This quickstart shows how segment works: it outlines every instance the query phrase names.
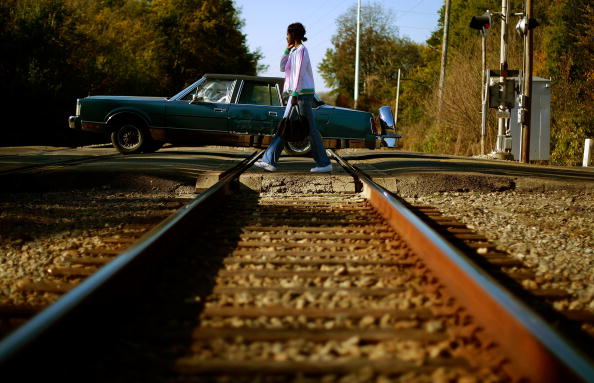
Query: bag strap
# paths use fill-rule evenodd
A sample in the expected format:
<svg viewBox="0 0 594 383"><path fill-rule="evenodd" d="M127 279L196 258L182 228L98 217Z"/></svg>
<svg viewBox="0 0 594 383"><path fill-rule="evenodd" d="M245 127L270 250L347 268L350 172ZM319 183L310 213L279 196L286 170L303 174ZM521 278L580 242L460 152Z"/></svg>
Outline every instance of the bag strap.
<svg viewBox="0 0 594 383"><path fill-rule="evenodd" d="M288 116L288 118L291 118L293 112L296 108L298 115L301 115L300 110L298 104L295 104L291 106Z"/></svg>

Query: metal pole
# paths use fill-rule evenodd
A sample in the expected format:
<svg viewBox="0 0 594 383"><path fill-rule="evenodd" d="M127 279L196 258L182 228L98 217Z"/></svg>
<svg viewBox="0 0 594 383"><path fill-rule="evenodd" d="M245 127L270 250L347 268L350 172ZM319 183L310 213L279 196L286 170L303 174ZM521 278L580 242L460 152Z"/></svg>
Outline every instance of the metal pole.
<svg viewBox="0 0 594 383"><path fill-rule="evenodd" d="M592 154L594 147L594 139L587 139L585 140L584 149L584 153L582 165L584 167L588 167L592 161Z"/></svg>
<svg viewBox="0 0 594 383"><path fill-rule="evenodd" d="M521 152L521 163L529 163L530 149L530 136L531 114L532 79L533 67L533 32L529 27L525 37L525 57L524 84L523 88L524 92L521 102L522 107L521 112L522 133ZM533 4L532 0L526 0L526 21L528 24L533 15Z"/></svg>
<svg viewBox="0 0 594 383"><path fill-rule="evenodd" d="M401 70L399 67L398 72L397 89L396 93L395 112L395 121L394 123L396 127L398 119L399 103L399 94L400 86L401 74Z"/></svg>
<svg viewBox="0 0 594 383"><path fill-rule="evenodd" d="M440 113L443 100L445 87L445 81L447 61L448 42L449 34L450 4L451 0L445 0L444 28L443 35L441 64L439 85L438 106L438 110Z"/></svg>
<svg viewBox="0 0 594 383"><path fill-rule="evenodd" d="M508 23L509 19L509 0L502 0L502 10L501 33L500 67L501 74L500 75L500 84L502 95L506 95L506 83L508 67L507 60ZM498 118L498 132L496 150L498 152L504 152L504 143L506 131L507 118ZM504 98L503 96L498 112L503 113L507 111Z"/></svg>
<svg viewBox="0 0 594 383"><path fill-rule="evenodd" d="M360 38L360 15L361 1L359 0L357 2L357 20L356 43L356 49L355 68L355 72L354 95L354 109L357 109L358 98L359 88L359 72Z"/></svg>
<svg viewBox="0 0 594 383"><path fill-rule="evenodd" d="M486 76L487 65L486 60L486 38L488 32L483 29L481 32L482 38L482 86L481 90L482 94L482 105L481 128L481 139L480 143L481 147L481 154L484 155L485 153L485 140L486 136L487 114L488 110L487 105L487 96L488 88Z"/></svg>

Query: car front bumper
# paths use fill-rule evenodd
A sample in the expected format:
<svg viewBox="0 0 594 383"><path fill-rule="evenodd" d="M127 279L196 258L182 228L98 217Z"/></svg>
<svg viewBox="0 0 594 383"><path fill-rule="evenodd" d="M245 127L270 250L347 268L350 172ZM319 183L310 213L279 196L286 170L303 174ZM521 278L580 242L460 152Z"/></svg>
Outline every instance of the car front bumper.
<svg viewBox="0 0 594 383"><path fill-rule="evenodd" d="M80 116L70 116L68 121L69 127L69 128L77 130L81 130L82 126L81 125L81 121Z"/></svg>

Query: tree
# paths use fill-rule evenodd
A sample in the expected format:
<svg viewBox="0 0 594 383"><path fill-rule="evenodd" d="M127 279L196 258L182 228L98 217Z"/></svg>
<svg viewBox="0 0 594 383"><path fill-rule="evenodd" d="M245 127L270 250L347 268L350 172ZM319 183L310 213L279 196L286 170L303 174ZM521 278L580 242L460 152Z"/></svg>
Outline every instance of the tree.
<svg viewBox="0 0 594 383"><path fill-rule="evenodd" d="M383 103L391 104L394 99L397 80L397 74L399 67L405 74L421 62L421 47L404 38L400 38L391 13L378 3L361 6L361 36L360 87L362 95L359 105L361 109L369 109L374 108ZM325 56L319 68L327 85L334 88L337 95L337 104L345 106L351 106L353 101L356 36L356 6L353 6L337 19L336 23L338 27L337 34L332 38L333 48L327 50Z"/></svg>
<svg viewBox="0 0 594 383"><path fill-rule="evenodd" d="M413 70L408 77L430 86L405 89L400 100L413 100L416 105L414 116L407 121L416 122L403 128L405 149L466 155L477 154L480 122L480 40L479 33L468 28L468 22L473 15L479 15L488 9L495 11L500 10L501 0L468 0L452 2L450 25L450 59L448 65L448 81L443 115L438 119L433 105L437 79L443 20L443 7L438 28L428 41L421 65ZM534 75L552 79L551 130L551 162L559 164L575 164L579 162L584 138L594 136L594 112L593 56L594 49L593 32L594 12L589 0L541 0L534 4L534 14L541 25L535 30L534 43ZM513 69L521 68L522 48L521 41L512 29L516 20L512 18L509 39L508 66ZM499 68L499 21L493 25L488 41L488 68ZM495 118L490 110L487 134L487 147L494 147ZM512 0L511 5L513 11L522 11L524 0Z"/></svg>
<svg viewBox="0 0 594 383"><path fill-rule="evenodd" d="M71 11L65 2L60 0L13 0L3 3L1 10L3 23L0 27L1 44L0 49L0 81L3 85L3 90L0 94L0 100L6 128L3 133L3 140L10 141L19 136L49 138L45 124L54 124L59 120L65 121L66 102L74 103L69 95L75 93L77 76L69 66L75 53L76 42L80 36L76 29L76 24ZM33 111L35 118L23 120L23 116L30 116Z"/></svg>
<svg viewBox="0 0 594 383"><path fill-rule="evenodd" d="M594 68L592 64L594 60L594 6L588 0L563 0L551 3L547 11L547 15L552 21L545 34L546 45L543 54L545 58L547 75L551 77L553 81L552 104L552 161L561 164L574 165L580 162L585 138L594 137Z"/></svg>
<svg viewBox="0 0 594 383"><path fill-rule="evenodd" d="M0 81L3 85L0 101L6 128L2 136L4 144L24 143L35 144L72 144L72 133L66 125L68 115L73 114L77 97L93 94L171 95L206 72L221 72L245 74L255 74L262 54L248 51L245 37L241 31L242 22L232 0L3 0L0 4ZM36 119L22 119L34 112Z"/></svg>
<svg viewBox="0 0 594 383"><path fill-rule="evenodd" d="M224 73L234 73L252 75L256 74L257 65L262 56L258 51L249 53L245 37L241 32L242 22L231 0L153 0L151 8L150 21L160 35L162 47L161 58L167 69L169 76L169 86L176 89L182 87L207 72Z"/></svg>
<svg viewBox="0 0 594 383"><path fill-rule="evenodd" d="M146 28L146 16L150 10L150 4L141 1L114 0L93 2L83 1L75 1L70 4L76 12L78 22L78 30L85 38L79 42L77 49L78 62L74 66L80 68L84 83L83 94L111 94L123 92L129 95L160 95L167 86L167 73L160 61L161 39L158 33L152 28Z"/></svg>

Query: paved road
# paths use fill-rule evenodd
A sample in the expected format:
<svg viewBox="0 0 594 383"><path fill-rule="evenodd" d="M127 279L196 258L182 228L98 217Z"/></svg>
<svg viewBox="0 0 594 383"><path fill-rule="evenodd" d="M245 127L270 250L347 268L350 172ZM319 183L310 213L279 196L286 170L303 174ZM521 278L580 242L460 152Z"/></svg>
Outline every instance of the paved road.
<svg viewBox="0 0 594 383"><path fill-rule="evenodd" d="M80 188L83 184L87 187L101 187L106 185L128 187L146 187L155 182L176 184L195 185L196 179L207 174L218 174L249 156L255 149L249 148L195 147L191 148L181 147L167 147L155 153L123 156L111 147L56 148L42 147L0 147L0 182L3 190L28 190ZM90 157L94 160L65 166L51 166L52 163L88 158ZM32 170L22 174L15 174L14 171L26 167ZM32 165L49 165L38 169L31 169Z"/></svg>
<svg viewBox="0 0 594 383"><path fill-rule="evenodd" d="M512 161L475 159L475 158L428 154L401 151L371 150L359 150L355 151L347 149L339 152L346 158L368 166L370 173L389 175L394 176L403 174L418 173L454 172L476 174L501 175L519 177L543 177L569 181L589 181L594 182L594 168L529 165L522 164Z"/></svg>
<svg viewBox="0 0 594 383"><path fill-rule="evenodd" d="M510 189L531 191L536 190L540 191L566 189L574 189L594 192L594 168L527 165L511 161L475 159L475 158L428 154L388 150L346 150L338 151L346 158L377 180L390 190L404 195L445 191L493 191Z"/></svg>
<svg viewBox="0 0 594 383"><path fill-rule="evenodd" d="M95 161L57 168L46 168L42 171L18 178L18 183L51 184L61 183L65 188L85 181L94 184L108 183L117 180L123 182L135 177L157 177L190 185L197 183L198 188L206 187L215 182L219 174L253 153L256 148L206 147L166 147L155 153L134 155L120 155L111 146L74 148L36 147L0 147L0 173L36 164L46 164L91 156L97 156ZM502 190L510 188L536 189L565 188L576 188L594 191L594 168L527 165L498 160L482 160L464 157L425 154L388 150L345 149L337 151L391 190L405 193L420 189L424 192L451 190ZM324 177L329 178L336 188L343 187L348 176L336 165L332 176L314 175L308 171L314 165L312 158L282 157L276 173L269 173L259 169L252 169L247 174L252 186L266 178L274 178L278 184L292 178L314 177L317 181Z"/></svg>

